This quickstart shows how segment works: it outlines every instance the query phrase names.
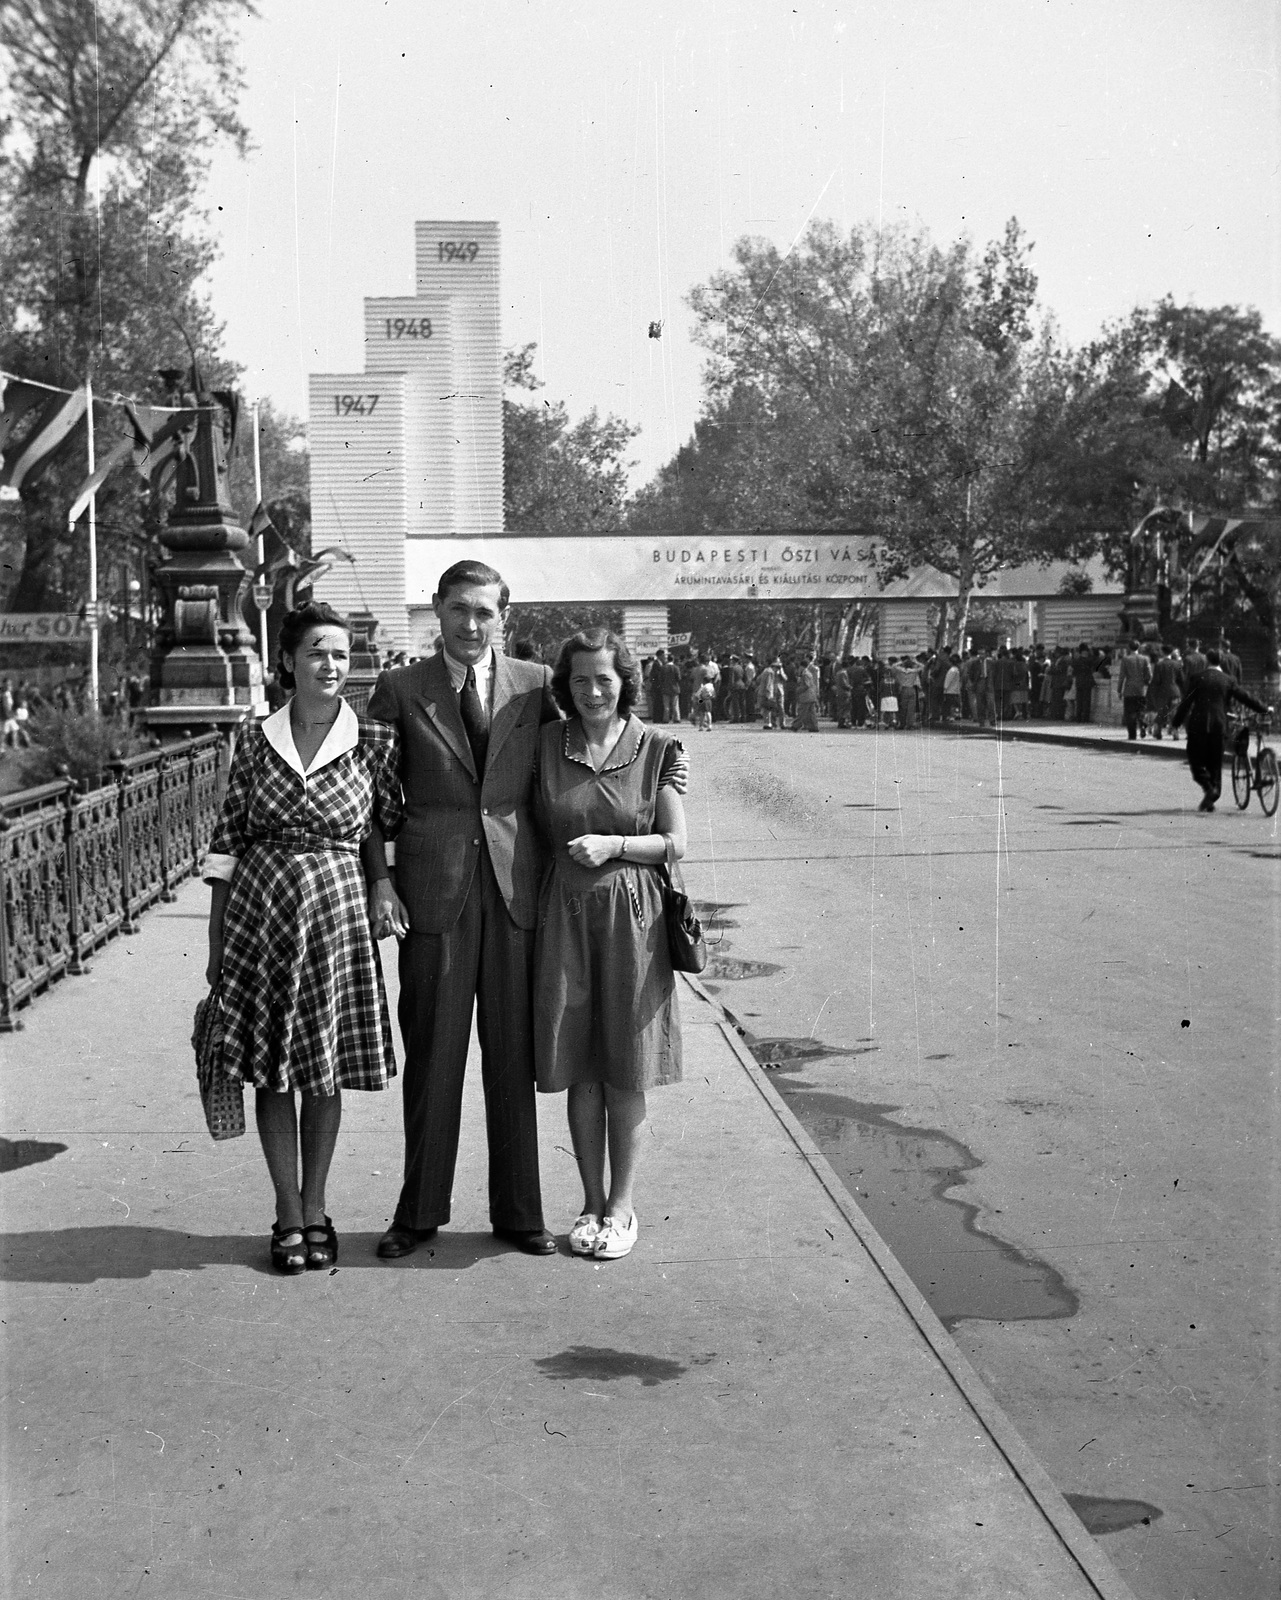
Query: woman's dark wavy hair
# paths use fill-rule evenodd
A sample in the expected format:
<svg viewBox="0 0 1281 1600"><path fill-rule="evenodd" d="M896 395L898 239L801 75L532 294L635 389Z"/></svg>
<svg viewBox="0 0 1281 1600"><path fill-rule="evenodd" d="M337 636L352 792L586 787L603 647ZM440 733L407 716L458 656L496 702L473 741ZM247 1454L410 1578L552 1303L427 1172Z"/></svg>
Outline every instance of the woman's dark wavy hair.
<svg viewBox="0 0 1281 1600"><path fill-rule="evenodd" d="M615 670L622 681L618 704L618 714L625 718L637 703L642 685L641 667L622 639L605 628L591 628L578 631L563 642L560 648L551 681L553 695L566 715L572 717L577 714L569 687L573 656L578 653L592 653L603 649L611 652Z"/></svg>
<svg viewBox="0 0 1281 1600"><path fill-rule="evenodd" d="M326 602L312 601L287 613L282 621L278 642L278 681L284 689L295 689L296 683L293 672L285 667L284 654L294 655L309 631L317 628L333 626L341 628L348 635L349 645L353 637L352 629L347 619Z"/></svg>

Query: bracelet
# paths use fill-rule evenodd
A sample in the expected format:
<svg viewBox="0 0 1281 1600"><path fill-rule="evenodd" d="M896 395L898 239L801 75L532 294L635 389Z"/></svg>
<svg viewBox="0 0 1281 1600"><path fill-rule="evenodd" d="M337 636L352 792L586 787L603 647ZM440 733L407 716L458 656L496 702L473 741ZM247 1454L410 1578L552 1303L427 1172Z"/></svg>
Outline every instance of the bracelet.
<svg viewBox="0 0 1281 1600"><path fill-rule="evenodd" d="M620 845L619 858L622 859L626 858L626 850L627 840L626 836L620 836Z"/></svg>

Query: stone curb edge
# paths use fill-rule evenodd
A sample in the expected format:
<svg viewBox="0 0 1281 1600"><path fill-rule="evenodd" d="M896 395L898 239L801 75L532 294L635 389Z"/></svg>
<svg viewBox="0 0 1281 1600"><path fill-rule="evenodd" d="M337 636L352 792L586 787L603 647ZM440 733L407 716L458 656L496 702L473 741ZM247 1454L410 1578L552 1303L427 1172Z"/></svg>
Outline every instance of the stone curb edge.
<svg viewBox="0 0 1281 1600"><path fill-rule="evenodd" d="M1000 730L993 728L962 727L955 730L963 737L1005 742L1023 742L1126 755L1142 754L1160 758L1186 761L1186 746L1181 742L1148 739L1131 741L1110 740L1086 735L1057 734L1030 728L1014 728L1007 725Z"/></svg>
<svg viewBox="0 0 1281 1600"><path fill-rule="evenodd" d="M889 1248L785 1103L743 1042L734 1015L691 974L682 974L690 988L720 1015L719 1029L740 1065L839 1210L999 1451L1101 1600L1135 1600L1135 1596L1080 1521L989 1390L932 1310Z"/></svg>

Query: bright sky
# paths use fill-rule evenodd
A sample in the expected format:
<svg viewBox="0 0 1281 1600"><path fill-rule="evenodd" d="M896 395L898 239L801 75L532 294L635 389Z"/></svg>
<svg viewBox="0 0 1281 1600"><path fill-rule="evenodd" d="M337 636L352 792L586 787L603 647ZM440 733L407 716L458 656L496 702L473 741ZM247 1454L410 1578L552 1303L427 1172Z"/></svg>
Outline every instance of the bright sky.
<svg viewBox="0 0 1281 1600"><path fill-rule="evenodd" d="M643 427L633 449L639 485L689 437L699 408L701 353L689 338L688 290L727 264L738 236L759 233L786 249L812 215L850 223L907 218L947 241L964 231L986 243L1016 214L1034 243L1042 297L1072 341L1088 339L1105 320L1158 298L1255 305L1281 334L1281 232L1279 228L1281 13L1272 0L929 0L794 5L768 0L536 0L263 0L264 17L243 29L249 85L242 109L258 148L247 164L219 155L209 189L224 247L211 284L231 355L246 366L245 389L305 416L307 372L362 370L362 296L413 293L413 222L419 218L497 219L502 229L505 346L537 340L546 393L577 417L594 405ZM649 322L663 320L662 340L647 338Z"/></svg>

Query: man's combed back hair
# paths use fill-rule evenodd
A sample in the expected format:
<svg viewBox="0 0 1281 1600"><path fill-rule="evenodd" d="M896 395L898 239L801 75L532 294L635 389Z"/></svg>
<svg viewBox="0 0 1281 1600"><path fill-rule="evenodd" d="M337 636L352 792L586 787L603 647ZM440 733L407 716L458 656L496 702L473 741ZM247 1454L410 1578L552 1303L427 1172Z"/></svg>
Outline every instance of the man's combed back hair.
<svg viewBox="0 0 1281 1600"><path fill-rule="evenodd" d="M449 567L439 578L435 599L443 603L454 588L500 586L499 610L506 610L510 599L509 588L499 573L488 565L477 560L463 560Z"/></svg>

